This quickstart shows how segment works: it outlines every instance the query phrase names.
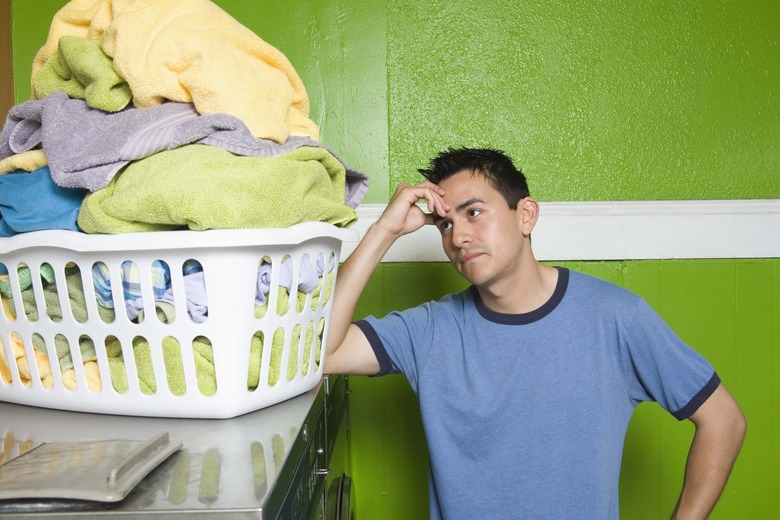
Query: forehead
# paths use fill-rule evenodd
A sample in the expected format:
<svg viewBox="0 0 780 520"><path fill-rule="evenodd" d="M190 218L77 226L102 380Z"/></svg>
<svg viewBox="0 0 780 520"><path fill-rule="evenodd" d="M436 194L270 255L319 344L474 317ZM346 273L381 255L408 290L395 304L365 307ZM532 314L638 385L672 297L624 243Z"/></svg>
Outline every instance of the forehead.
<svg viewBox="0 0 780 520"><path fill-rule="evenodd" d="M496 199L503 199L500 193L492 186L487 178L480 173L468 170L464 170L451 176L439 183L439 185L445 192L443 199L451 205L457 205L468 199L476 197L487 202Z"/></svg>

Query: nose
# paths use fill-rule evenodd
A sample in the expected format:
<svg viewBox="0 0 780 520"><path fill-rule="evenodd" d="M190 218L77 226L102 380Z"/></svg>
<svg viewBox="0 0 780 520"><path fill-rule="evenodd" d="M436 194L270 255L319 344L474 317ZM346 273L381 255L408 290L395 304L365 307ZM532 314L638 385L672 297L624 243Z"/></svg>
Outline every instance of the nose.
<svg viewBox="0 0 780 520"><path fill-rule="evenodd" d="M467 225L464 223L457 223L453 222L451 232L451 238L453 246L458 248L462 248L466 245L471 242L471 235Z"/></svg>

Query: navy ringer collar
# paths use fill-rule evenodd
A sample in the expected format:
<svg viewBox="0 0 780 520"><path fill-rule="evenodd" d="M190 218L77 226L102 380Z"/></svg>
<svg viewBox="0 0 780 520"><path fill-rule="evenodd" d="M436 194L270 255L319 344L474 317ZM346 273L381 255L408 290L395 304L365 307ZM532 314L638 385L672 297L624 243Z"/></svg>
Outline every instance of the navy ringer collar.
<svg viewBox="0 0 780 520"><path fill-rule="evenodd" d="M477 310L482 317L489 321L501 324L519 325L532 323L541 319L550 314L558 305L562 300L567 290L569 279L569 269L561 267L555 267L558 271L558 278L555 290L549 299L542 306L528 313L514 314L501 313L492 310L486 306L482 300L476 287L471 286L471 291Z"/></svg>

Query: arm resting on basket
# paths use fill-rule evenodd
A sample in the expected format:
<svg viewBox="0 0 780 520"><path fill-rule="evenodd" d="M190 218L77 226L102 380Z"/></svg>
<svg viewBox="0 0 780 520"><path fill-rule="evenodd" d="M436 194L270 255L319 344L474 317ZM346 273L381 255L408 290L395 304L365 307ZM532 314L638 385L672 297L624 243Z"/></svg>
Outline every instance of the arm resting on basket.
<svg viewBox="0 0 780 520"><path fill-rule="evenodd" d="M358 327L351 323L358 301L372 274L385 254L399 237L417 230L426 224L433 224L433 212L445 216L447 208L441 197L444 191L429 181L415 186L400 184L390 202L378 220L370 227L356 248L339 269L330 321L324 372L369 375L379 372L379 363L366 337ZM425 198L430 213L425 213L416 203Z"/></svg>

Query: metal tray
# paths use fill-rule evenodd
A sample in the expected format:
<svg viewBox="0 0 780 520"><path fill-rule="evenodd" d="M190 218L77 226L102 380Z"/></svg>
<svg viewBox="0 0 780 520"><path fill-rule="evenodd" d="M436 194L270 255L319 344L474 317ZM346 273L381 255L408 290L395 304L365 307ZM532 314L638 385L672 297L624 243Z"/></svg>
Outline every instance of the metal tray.
<svg viewBox="0 0 780 520"><path fill-rule="evenodd" d="M167 431L146 440L129 440L125 439L76 442L57 442L43 443L0 466L0 499L44 498L86 500L102 502L119 502L148 474L171 455L183 447L180 442L170 443Z"/></svg>

